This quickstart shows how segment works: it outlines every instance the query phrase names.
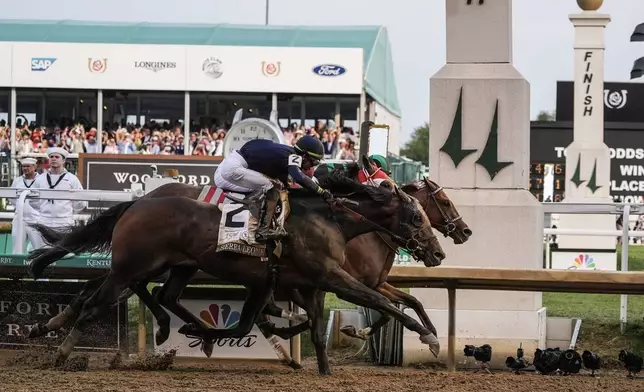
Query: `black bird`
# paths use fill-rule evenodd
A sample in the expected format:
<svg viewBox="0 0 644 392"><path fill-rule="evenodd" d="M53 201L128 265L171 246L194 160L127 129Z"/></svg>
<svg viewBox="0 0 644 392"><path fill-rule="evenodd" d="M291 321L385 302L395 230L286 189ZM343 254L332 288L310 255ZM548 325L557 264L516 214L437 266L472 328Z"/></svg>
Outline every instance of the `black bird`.
<svg viewBox="0 0 644 392"><path fill-rule="evenodd" d="M643 366L644 361L642 357L638 355L629 352L625 350L621 350L618 356L619 361L623 363L625 367L628 371L628 377L632 377L641 371Z"/></svg>
<svg viewBox="0 0 644 392"><path fill-rule="evenodd" d="M564 351L560 357L559 364L559 368L563 375L574 374L578 374L582 366L582 359L578 352L574 350L570 349L565 351Z"/></svg>
<svg viewBox="0 0 644 392"><path fill-rule="evenodd" d="M583 350L582 357L584 367L592 371L592 376L594 376L595 372L600 369L601 365L601 358L594 353L587 350Z"/></svg>

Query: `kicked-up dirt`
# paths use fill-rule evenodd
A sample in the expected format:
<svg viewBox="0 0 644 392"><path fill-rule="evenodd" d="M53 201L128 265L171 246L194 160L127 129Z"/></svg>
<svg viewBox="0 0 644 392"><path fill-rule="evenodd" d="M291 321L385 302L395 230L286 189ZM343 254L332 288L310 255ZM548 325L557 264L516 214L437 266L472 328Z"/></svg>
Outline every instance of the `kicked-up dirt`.
<svg viewBox="0 0 644 392"><path fill-rule="evenodd" d="M332 365L333 375L326 377L319 376L314 361L305 361L301 370L293 370L278 364L253 363L225 363L218 361L174 361L174 353L145 357L139 360L124 360L118 356L102 357L74 354L63 369L52 367L49 353L42 349L42 354L20 353L13 357L0 359L0 391L61 391L65 392L86 391L140 391L170 391L174 392L193 391L268 391L291 392L389 391L504 392L539 390L569 392L600 392L608 391L631 392L644 390L644 379L628 379L625 372L600 373L598 377L593 378L583 370L581 374L570 376L545 376L532 373L514 374L510 372L497 372L493 374L464 372L450 373L425 369L377 367L363 364L355 365Z"/></svg>

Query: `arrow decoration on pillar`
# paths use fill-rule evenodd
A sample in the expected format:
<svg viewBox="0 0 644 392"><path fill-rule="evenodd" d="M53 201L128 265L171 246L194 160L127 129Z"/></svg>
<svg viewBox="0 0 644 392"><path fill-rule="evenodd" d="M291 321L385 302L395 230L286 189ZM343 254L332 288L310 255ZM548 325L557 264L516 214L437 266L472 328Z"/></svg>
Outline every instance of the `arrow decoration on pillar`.
<svg viewBox="0 0 644 392"><path fill-rule="evenodd" d="M581 153L579 153L576 168L570 180L578 189L581 184L586 181L585 180L581 180Z"/></svg>
<svg viewBox="0 0 644 392"><path fill-rule="evenodd" d="M463 87L460 88L458 104L450 132L444 144L439 150L447 154L452 160L456 168L462 161L462 160L476 151L476 149L462 149L462 142L463 131L462 120L462 109Z"/></svg>
<svg viewBox="0 0 644 392"><path fill-rule="evenodd" d="M485 168L489 175L491 180L503 169L514 162L500 162L498 158L498 99L497 99L493 118L487 142L483 151L476 162L478 164Z"/></svg>
<svg viewBox="0 0 644 392"><path fill-rule="evenodd" d="M588 181L587 186L591 191L594 194L598 189L602 187L597 185L596 176L597 167L596 169L597 161L597 159L595 158L594 164L590 179Z"/></svg>

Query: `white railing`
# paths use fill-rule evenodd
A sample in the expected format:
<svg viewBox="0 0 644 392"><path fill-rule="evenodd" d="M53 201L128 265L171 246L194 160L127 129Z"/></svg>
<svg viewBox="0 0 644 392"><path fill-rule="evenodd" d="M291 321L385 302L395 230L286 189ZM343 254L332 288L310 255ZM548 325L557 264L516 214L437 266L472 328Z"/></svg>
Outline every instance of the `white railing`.
<svg viewBox="0 0 644 392"><path fill-rule="evenodd" d="M11 188L0 188L0 198L4 198L17 199L15 212L12 217L17 231L17 236L20 240L15 244L13 249L14 253L19 254L24 253L26 240L25 235L24 212L24 206L28 199L66 200L81 201L97 201L120 202L130 201L136 197L143 196L141 191L130 192L122 191L86 190L27 189ZM3 213L3 218L5 215L11 213Z"/></svg>
<svg viewBox="0 0 644 392"><path fill-rule="evenodd" d="M573 235L621 237L621 266L620 271L629 271L629 237L644 237L644 231L631 231L629 226L631 214L640 214L644 213L644 205L640 204L610 203L603 204L595 203L591 204L583 203L542 203L545 214L604 214L617 215L621 214L623 223L622 230L558 229L544 228L545 242L545 246L546 268L551 268L550 251L550 235ZM622 333L624 333L628 317L627 309L628 299L628 295L622 294L620 298L620 328Z"/></svg>

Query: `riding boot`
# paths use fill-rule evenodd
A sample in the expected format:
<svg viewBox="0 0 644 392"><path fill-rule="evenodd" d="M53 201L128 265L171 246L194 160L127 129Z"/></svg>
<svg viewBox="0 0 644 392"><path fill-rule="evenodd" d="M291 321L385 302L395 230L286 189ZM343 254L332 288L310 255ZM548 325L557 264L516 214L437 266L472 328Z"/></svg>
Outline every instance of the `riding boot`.
<svg viewBox="0 0 644 392"><path fill-rule="evenodd" d="M269 240L276 240L285 237L288 233L280 227L271 228L271 224L274 216L278 201L280 200L280 191L274 187L267 192L265 200L265 207L256 234L256 241L262 242Z"/></svg>

